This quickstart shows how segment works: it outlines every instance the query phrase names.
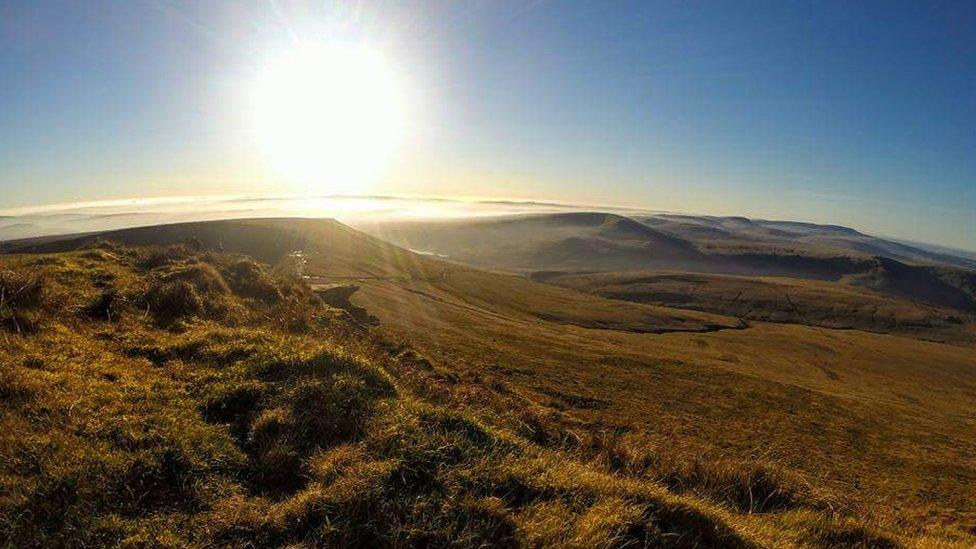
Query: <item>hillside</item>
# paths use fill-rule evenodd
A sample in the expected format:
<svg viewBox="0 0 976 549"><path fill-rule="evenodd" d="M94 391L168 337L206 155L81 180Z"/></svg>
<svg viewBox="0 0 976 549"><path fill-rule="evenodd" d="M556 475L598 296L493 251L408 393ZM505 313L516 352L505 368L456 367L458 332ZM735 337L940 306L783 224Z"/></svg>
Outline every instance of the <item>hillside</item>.
<svg viewBox="0 0 976 549"><path fill-rule="evenodd" d="M412 342L439 368L546 402L562 413L563 421L583 432L624 432L626 440L639 440L648 447L665 448L678 463L718 463L750 456L780 464L835 498L919 525L929 523L922 515L938 516L968 532L972 515L970 479L976 478L976 464L959 450L974 443L971 410L976 394L976 357L971 348L920 342L913 338L750 321L748 329L693 333L648 334L537 322L491 309L462 307L442 297L460 291L437 277L416 283L423 291L406 291L390 281L358 279L362 287L355 300L381 319L380 331ZM320 261L309 255L308 274L328 275L330 268L325 251ZM929 489L941 494L934 504Z"/></svg>
<svg viewBox="0 0 976 549"><path fill-rule="evenodd" d="M740 322L731 318L693 312L682 312L641 304L625 305L530 281L518 276L489 273L419 255L351 229L332 220L294 219L263 219L187 223L129 229L54 241L21 248L17 251L34 253L73 250L98 240L118 241L130 245L153 245L191 241L200 247L246 253L268 263L291 261L294 251L309 267L306 273L313 283L327 283L333 280L361 280L393 283L399 290L412 295L423 295L423 284L434 280L438 292L445 292L441 299L453 299L463 307L499 311L527 318L540 318L574 325L611 327L634 332L701 331L740 327ZM323 272L312 267L327 260L328 271Z"/></svg>
<svg viewBox="0 0 976 549"><path fill-rule="evenodd" d="M752 546L752 533L730 524L730 512L698 498L673 493L655 482L622 476L583 454L544 448L510 413L535 414L533 403L439 376L409 347L385 345L346 320L341 313L322 304L302 281L244 257L186 247L128 247L102 242L80 251L40 256L10 256L0 259L2 306L0 478L0 542L19 547L132 545L149 546L273 546L301 543L362 546L439 545L595 545ZM833 536L866 535L855 525L807 513L809 532L828 541Z"/></svg>
<svg viewBox="0 0 976 549"><path fill-rule="evenodd" d="M607 300L511 276L480 271L412 253L332 222L316 220L249 220L168 226L117 232L103 237L133 245L185 240L197 248L254 253L288 271L301 270L311 284L353 283L360 287L351 300L381 321L373 331L398 359L385 369L400 387L417 383L415 391L520 437L530 447L622 479L602 482L645 483L716 513L737 535L761 546L804 543L831 547L878 530L874 546L943 542L970 543L976 525L973 405L976 394L976 360L970 347L922 342L913 338L755 321L745 324L725 316ZM495 493L501 507L514 514L514 537L520 544L536 537L527 524L559 523L554 541L581 524L570 518L603 501L586 495L586 506L533 493L516 500ZM45 244L44 253L95 245L101 240L88 237ZM700 524L677 540L703 540ZM818 534L825 523L846 533ZM581 475L581 470L562 462L554 467Z"/></svg>
<svg viewBox="0 0 976 549"><path fill-rule="evenodd" d="M703 216L664 214L635 216L636 220L656 229L693 242L703 249L718 251L743 251L775 248L806 253L857 254L885 257L903 262L973 269L976 263L968 254L951 252L921 245L913 245L868 235L847 227L790 221L776 221L738 217Z"/></svg>
<svg viewBox="0 0 976 549"><path fill-rule="evenodd" d="M698 260L698 254L690 243L621 216L599 213L576 212L568 213L527 215L440 221L425 221L360 225L362 229L384 239L412 249L444 255L452 259L485 267L521 272L541 269L543 265L553 269L590 269L613 270L647 262L692 263Z"/></svg>
<svg viewBox="0 0 976 549"><path fill-rule="evenodd" d="M879 547L896 546L898 538L846 513L830 512L827 500L783 471L741 463L679 463L641 440L588 429L558 406L496 383L471 378L466 368L444 369L406 345L376 338L316 298L288 260L275 267L236 253L209 249L194 238L182 245L121 245L117 241L91 240L72 252L0 256L0 342L0 423L0 540L11 546L279 546L300 544L360 546L601 546L752 547L802 543L819 548L854 542ZM342 255L343 244L360 238L353 232L323 221L317 234L335 237L312 248ZM283 236L272 223L183 228L232 240L221 228L264 227L275 240ZM132 233L132 241L147 238L145 230Z"/></svg>
<svg viewBox="0 0 976 549"><path fill-rule="evenodd" d="M660 215L633 219L610 213L562 213L439 221L418 221L360 225L365 231L408 248L481 267L525 274L542 271L558 271L573 273L666 270L747 276L775 276L839 282L872 289L892 296L963 311L976 311L976 271L936 262L908 263L896 259L905 254L887 254L874 239L847 228L796 223L755 221L744 218L715 218ZM843 246L829 245L829 238L846 239ZM855 244L863 240L876 243L860 249Z"/></svg>

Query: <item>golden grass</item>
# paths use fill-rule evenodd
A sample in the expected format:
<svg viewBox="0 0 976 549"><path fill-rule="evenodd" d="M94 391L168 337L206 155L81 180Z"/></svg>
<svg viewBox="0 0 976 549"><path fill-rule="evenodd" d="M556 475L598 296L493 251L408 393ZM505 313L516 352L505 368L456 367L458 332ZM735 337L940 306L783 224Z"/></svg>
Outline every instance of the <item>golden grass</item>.
<svg viewBox="0 0 976 549"><path fill-rule="evenodd" d="M112 247L110 251L2 258L6 281L45 280L35 297L6 301L7 314L36 314L35 331L19 331L6 324L0 366L0 540L11 546L269 546L299 544L374 546L697 546L746 547L765 544L776 537L750 524L755 511L775 515L780 505L745 510L707 495L742 481L716 476L699 497L685 489L674 491L631 464L606 464L619 450L551 446L564 429L538 414L533 428L503 412L514 397L503 389L480 386L434 372L430 363L406 347L388 345L346 325L299 284L259 265L246 271L279 289L272 300L229 281L241 259L225 255ZM821 511L797 525L771 519L765 526L793 544L826 519ZM158 285L184 281L205 304L158 300ZM113 315L97 315L111 290ZM789 501L787 509L807 508L808 501ZM305 319L296 323L278 322L284 316ZM158 308L167 307L163 323Z"/></svg>

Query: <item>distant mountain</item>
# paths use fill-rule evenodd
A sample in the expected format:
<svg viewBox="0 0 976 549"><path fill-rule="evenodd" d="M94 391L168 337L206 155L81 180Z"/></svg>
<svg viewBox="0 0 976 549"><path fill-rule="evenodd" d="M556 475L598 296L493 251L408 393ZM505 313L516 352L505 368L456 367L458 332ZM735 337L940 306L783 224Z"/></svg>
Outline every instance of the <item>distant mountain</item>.
<svg viewBox="0 0 976 549"><path fill-rule="evenodd" d="M537 214L455 220L370 224L358 224L361 228L382 238L414 250L434 252L455 260L490 268L524 272L545 269L609 270L629 268L636 264L683 265L696 262L699 254L694 245L684 239L648 226L635 220L614 214L591 212Z"/></svg>
<svg viewBox="0 0 976 549"><path fill-rule="evenodd" d="M752 220L747 218L660 214L629 217L606 212L566 212L466 218L457 220L361 223L357 226L385 240L415 250L483 268L526 274L542 271L577 272L606 272L663 270L753 276L780 276L842 282L933 305L967 311L976 310L976 262L948 253L870 236L846 227L786 221ZM243 227L239 233L209 233L221 225L188 224L200 227L203 234L227 247L236 242L264 260L274 261L261 246L277 247L282 243L267 242ZM44 242L64 242L64 236L0 243L0 250L31 249ZM135 228L107 234L143 235L144 243L156 243L161 230ZM307 239L283 237L291 249L300 249Z"/></svg>
<svg viewBox="0 0 976 549"><path fill-rule="evenodd" d="M965 259L936 253L869 236L845 227L794 222L755 220L739 217L720 217L669 215L627 217L611 213L577 212L441 221L419 221L359 225L363 230L410 249L427 252L484 268L529 274L541 271L574 272L606 272L662 270L756 276L780 276L830 281L837 281L935 305L968 311L976 310L976 273Z"/></svg>
<svg viewBox="0 0 976 549"><path fill-rule="evenodd" d="M976 265L976 251L968 250L952 247L914 241L909 240L889 238L888 240L924 250L933 253L952 256L970 261Z"/></svg>
<svg viewBox="0 0 976 549"><path fill-rule="evenodd" d="M912 263L923 263L953 267L976 268L976 254L954 253L949 249L908 243L871 236L847 227L790 221L752 220L741 217L724 217L658 214L634 217L639 221L657 229L693 242L701 248L728 252L751 251L757 248L812 254L829 254L850 253L873 256L881 256Z"/></svg>

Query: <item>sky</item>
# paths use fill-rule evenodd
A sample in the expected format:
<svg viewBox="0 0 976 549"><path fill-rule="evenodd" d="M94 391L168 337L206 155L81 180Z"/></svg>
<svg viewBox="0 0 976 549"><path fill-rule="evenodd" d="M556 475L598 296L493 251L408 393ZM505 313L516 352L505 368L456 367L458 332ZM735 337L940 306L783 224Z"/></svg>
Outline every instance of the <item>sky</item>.
<svg viewBox="0 0 976 549"><path fill-rule="evenodd" d="M766 2L466 1L368 2L304 1L205 2L0 0L0 211L46 204L193 195L316 196L336 193L525 199L843 224L872 233L976 250L976 5L971 2ZM394 147L356 150L355 164L370 163L369 177L350 187L332 175L298 179L268 152L297 141L254 125L255 89L276 63L307 44L375 52L396 84L399 119ZM338 109L366 117L376 104Z"/></svg>

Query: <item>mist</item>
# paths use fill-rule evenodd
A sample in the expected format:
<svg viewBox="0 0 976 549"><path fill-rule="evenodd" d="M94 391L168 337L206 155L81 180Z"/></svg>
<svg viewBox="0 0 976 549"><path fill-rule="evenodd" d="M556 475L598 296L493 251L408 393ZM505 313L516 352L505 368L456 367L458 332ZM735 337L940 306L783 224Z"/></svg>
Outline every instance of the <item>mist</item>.
<svg viewBox="0 0 976 549"><path fill-rule="evenodd" d="M602 211L621 213L653 213L645 210L540 202L412 197L331 195L318 197L270 196L216 196L176 197L69 203L0 211L0 241L111 230L147 225L238 218L295 217L332 218L351 225L389 221L447 219L598 209Z"/></svg>

